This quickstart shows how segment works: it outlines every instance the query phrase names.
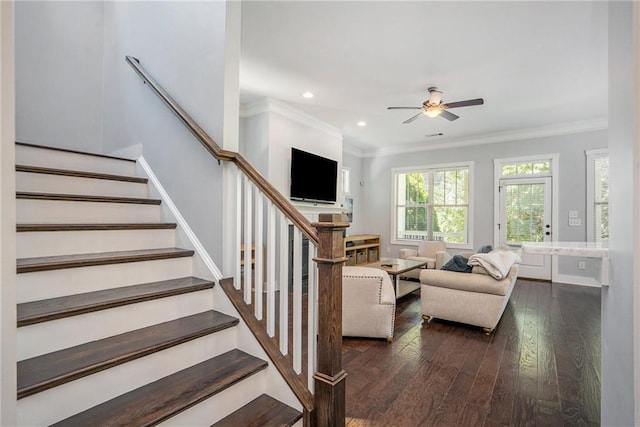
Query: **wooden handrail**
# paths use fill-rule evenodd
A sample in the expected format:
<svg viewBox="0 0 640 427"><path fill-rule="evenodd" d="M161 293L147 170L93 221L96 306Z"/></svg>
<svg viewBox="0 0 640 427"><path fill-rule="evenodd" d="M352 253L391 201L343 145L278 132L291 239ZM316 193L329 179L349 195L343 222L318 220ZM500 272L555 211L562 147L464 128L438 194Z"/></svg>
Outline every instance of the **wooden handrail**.
<svg viewBox="0 0 640 427"><path fill-rule="evenodd" d="M126 56L126 61L151 89L180 120L206 149L219 161L231 161L262 191L271 202L279 208L290 221L300 229L303 233L316 247L319 243L316 231L305 217L271 184L248 162L239 153L221 149L215 142L195 121L155 80L141 65L137 58L130 56Z"/></svg>

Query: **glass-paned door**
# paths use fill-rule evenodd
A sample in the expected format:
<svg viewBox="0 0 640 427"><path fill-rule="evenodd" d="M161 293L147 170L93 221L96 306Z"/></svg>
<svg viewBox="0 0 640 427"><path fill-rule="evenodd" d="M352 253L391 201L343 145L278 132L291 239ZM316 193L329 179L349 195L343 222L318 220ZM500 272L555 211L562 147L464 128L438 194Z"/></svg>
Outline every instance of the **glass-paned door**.
<svg viewBox="0 0 640 427"><path fill-rule="evenodd" d="M529 178L507 179L500 180L500 244L506 244L512 246L520 246L522 242L540 242L552 240L551 217L551 177L541 177L539 178ZM520 269L519 276L546 280L551 280L551 264L549 255L523 254Z"/></svg>

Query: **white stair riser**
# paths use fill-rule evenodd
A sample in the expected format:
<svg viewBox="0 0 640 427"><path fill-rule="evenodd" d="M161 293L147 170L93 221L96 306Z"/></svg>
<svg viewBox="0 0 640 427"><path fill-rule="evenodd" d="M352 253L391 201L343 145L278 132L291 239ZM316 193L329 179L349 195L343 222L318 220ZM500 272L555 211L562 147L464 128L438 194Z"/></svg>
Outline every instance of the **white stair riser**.
<svg viewBox="0 0 640 427"><path fill-rule="evenodd" d="M74 231L24 232L17 233L17 257L21 258L103 252L175 247L175 229L162 229L160 230L108 230Z"/></svg>
<svg viewBox="0 0 640 427"><path fill-rule="evenodd" d="M209 289L195 292L100 311L17 328L17 359L21 360L96 340L190 315L213 309L212 292Z"/></svg>
<svg viewBox="0 0 640 427"><path fill-rule="evenodd" d="M135 162L114 159L96 156L32 147L16 145L16 164L21 165L39 166L44 167L85 171L122 175L128 175L135 176L136 170L136 166Z"/></svg>
<svg viewBox="0 0 640 427"><path fill-rule="evenodd" d="M75 268L17 274L16 282L16 298L18 303L51 298L118 287L185 277L192 275L192 260L189 256L181 258L140 262Z"/></svg>
<svg viewBox="0 0 640 427"><path fill-rule="evenodd" d="M129 204L125 203L63 201L18 199L16 202L16 214L18 223L107 223L130 222L160 222L160 205Z"/></svg>
<svg viewBox="0 0 640 427"><path fill-rule="evenodd" d="M234 329L230 328L144 357L79 379L22 399L18 400L18 425L31 426L51 424L161 378L235 348L237 344Z"/></svg>
<svg viewBox="0 0 640 427"><path fill-rule="evenodd" d="M147 184L143 183L79 177L75 177L37 173L17 172L16 177L16 190L26 192L60 193L65 194L92 195L126 197L136 197L141 198L148 197Z"/></svg>
<svg viewBox="0 0 640 427"><path fill-rule="evenodd" d="M204 419L209 425L216 422L260 396L264 391L264 383L266 379L265 371L263 370L242 381L207 399L158 425L161 426L191 426L202 425Z"/></svg>

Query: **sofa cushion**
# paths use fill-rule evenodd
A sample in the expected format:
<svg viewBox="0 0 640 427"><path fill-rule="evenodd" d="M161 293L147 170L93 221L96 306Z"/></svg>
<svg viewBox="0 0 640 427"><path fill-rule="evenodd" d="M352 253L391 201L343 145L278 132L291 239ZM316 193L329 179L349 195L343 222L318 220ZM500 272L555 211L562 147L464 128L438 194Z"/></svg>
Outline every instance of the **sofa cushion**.
<svg viewBox="0 0 640 427"><path fill-rule="evenodd" d="M442 270L422 270L420 274L420 280L423 285L441 287L466 291L500 295L506 295L513 277L517 274L518 265L514 265L505 279L497 280L490 275L480 274L473 274L459 273Z"/></svg>
<svg viewBox="0 0 640 427"><path fill-rule="evenodd" d="M468 273L472 272L472 268L467 263L469 258L459 255L454 255L450 260L441 267L441 270L452 271L457 272Z"/></svg>

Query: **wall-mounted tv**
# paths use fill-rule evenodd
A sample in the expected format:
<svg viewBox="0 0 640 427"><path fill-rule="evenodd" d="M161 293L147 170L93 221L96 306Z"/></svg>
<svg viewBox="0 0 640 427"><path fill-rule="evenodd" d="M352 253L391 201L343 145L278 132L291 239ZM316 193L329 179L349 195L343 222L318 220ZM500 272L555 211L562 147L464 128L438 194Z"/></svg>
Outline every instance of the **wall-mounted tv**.
<svg viewBox="0 0 640 427"><path fill-rule="evenodd" d="M322 203L335 203L337 199L337 161L300 150L292 147L291 152L291 175L290 198L294 200Z"/></svg>

